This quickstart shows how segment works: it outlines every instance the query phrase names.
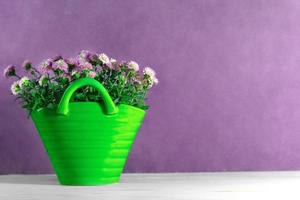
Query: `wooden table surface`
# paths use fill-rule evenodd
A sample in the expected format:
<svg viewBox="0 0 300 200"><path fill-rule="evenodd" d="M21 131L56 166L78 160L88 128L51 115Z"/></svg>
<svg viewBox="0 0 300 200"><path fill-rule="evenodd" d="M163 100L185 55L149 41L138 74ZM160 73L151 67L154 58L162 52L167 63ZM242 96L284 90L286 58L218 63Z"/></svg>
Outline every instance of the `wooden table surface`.
<svg viewBox="0 0 300 200"><path fill-rule="evenodd" d="M280 199L284 200L295 199L300 200L300 172L233 172L229 173L185 173L155 174L123 174L122 178L120 183L108 185L87 187L77 186L62 186L58 184L55 175L0 175L0 200L77 200L98 199L121 200L125 199L132 200L165 199L170 199L175 200L180 199L184 200L195 199L199 200L222 199L230 200L241 199L263 199L267 200Z"/></svg>

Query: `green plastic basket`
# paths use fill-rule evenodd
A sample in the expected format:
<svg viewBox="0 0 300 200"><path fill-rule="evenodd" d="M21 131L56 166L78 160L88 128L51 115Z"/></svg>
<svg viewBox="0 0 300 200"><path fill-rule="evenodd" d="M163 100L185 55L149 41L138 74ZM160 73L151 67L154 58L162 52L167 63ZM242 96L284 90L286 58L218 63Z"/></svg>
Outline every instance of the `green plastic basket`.
<svg viewBox="0 0 300 200"><path fill-rule="evenodd" d="M98 185L118 182L137 132L145 116L145 111L141 109L131 106L122 104L117 107L112 100L106 89L96 80L89 78L82 78L72 83L66 90L58 106L54 109L43 108L32 113L32 119L40 135L60 183L64 185ZM95 102L75 102L69 103L69 101L75 91L79 88L88 85L97 89L103 98L103 105Z"/></svg>

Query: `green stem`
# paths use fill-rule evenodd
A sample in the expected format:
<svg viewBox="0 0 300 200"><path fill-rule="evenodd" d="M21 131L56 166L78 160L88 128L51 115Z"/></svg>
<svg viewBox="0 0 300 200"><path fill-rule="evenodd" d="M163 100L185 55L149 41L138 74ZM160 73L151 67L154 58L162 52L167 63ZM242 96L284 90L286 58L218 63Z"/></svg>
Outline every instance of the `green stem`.
<svg viewBox="0 0 300 200"><path fill-rule="evenodd" d="M18 78L19 79L21 79L21 77L16 74L14 76Z"/></svg>
<svg viewBox="0 0 300 200"><path fill-rule="evenodd" d="M42 74L36 69L37 68L32 67L32 70L40 75Z"/></svg>

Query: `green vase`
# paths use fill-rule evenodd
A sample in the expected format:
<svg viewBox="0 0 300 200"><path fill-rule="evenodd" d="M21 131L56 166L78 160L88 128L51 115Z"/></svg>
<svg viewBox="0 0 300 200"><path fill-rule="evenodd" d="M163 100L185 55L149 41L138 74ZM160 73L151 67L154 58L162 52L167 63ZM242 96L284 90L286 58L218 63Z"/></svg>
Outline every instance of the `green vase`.
<svg viewBox="0 0 300 200"><path fill-rule="evenodd" d="M116 107L106 89L96 80L89 78L82 78L72 83L66 90L58 106L53 109L43 108L32 113L32 119L38 131L60 183L64 185L98 185L118 182L137 132L144 119L145 111L141 109L131 106L122 104ZM77 89L84 86L91 86L97 89L101 95L103 100L103 105L95 102L73 102L69 103L70 98Z"/></svg>

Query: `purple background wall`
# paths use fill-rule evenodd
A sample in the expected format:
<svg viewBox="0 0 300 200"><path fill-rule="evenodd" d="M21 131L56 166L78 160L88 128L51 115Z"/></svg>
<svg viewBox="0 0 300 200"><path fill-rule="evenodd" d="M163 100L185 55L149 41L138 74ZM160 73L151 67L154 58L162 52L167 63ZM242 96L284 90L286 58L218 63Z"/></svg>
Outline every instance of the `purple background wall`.
<svg viewBox="0 0 300 200"><path fill-rule="evenodd" d="M8 64L20 64L28 57L36 64L44 58L61 54L65 56L73 56L83 49L106 53L118 59L133 59L142 65L152 66L158 73L160 84L150 95L151 108L136 140L126 168L127 172L219 171L228 170L289 170L300 169L300 4L299 0L289 1L261 1L257 0L227 1L208 0L202 1L160 0L78 1L32 1L0 0L0 62L1 70ZM31 121L26 118L26 114L9 94L9 86L10 82L0 77L0 173L48 173L52 170L39 138Z"/></svg>

